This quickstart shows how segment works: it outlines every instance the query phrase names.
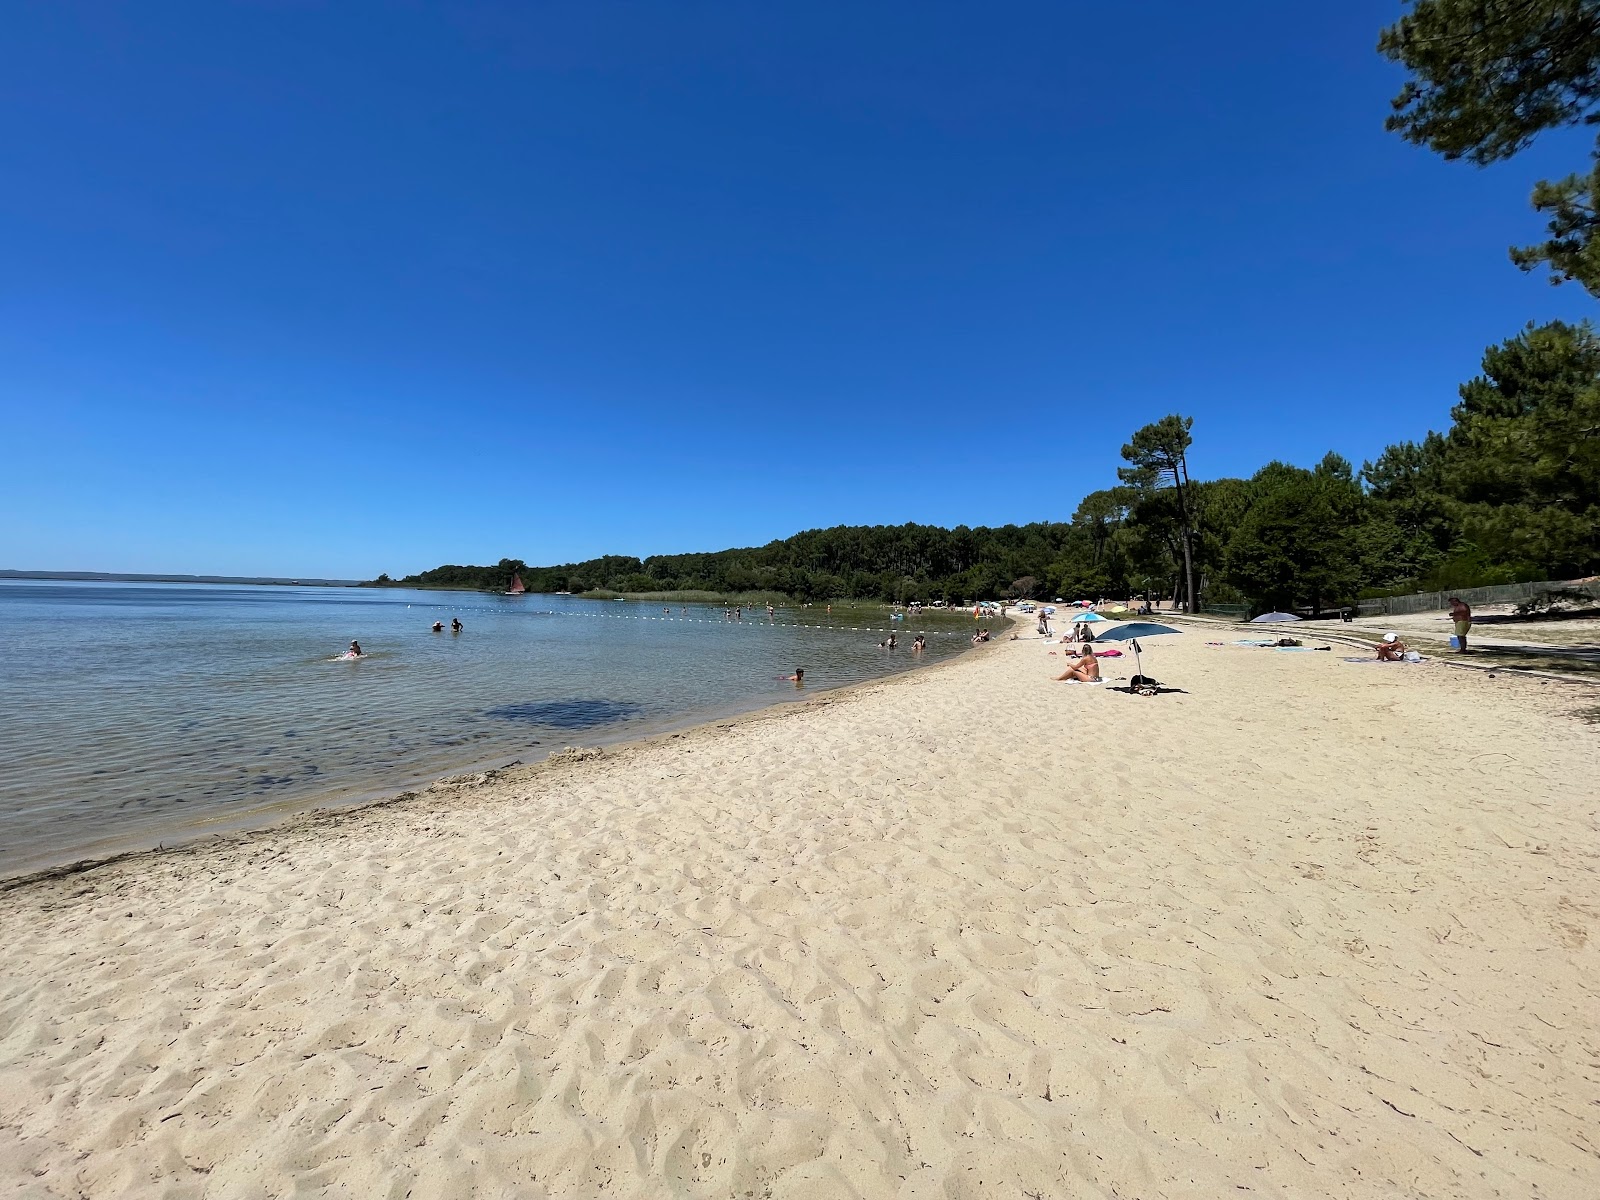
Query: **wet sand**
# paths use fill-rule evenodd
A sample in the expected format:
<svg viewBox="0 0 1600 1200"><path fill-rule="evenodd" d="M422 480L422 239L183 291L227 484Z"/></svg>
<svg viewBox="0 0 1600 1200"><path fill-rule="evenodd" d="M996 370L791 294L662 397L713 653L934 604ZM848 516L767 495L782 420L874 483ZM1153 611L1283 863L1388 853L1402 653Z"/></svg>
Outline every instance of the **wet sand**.
<svg viewBox="0 0 1600 1200"><path fill-rule="evenodd" d="M0 892L0 1192L33 1197L526 1196L1570 1197L1600 1193L1600 847L1600 730L1571 715L1597 698L1564 685L1422 666L1344 664L1344 654L1212 648L1203 630L1148 642L1145 669L1184 691L1151 698L1049 681L1062 662L1037 639L999 643L955 662L750 718L434 788L412 798L121 862Z"/></svg>

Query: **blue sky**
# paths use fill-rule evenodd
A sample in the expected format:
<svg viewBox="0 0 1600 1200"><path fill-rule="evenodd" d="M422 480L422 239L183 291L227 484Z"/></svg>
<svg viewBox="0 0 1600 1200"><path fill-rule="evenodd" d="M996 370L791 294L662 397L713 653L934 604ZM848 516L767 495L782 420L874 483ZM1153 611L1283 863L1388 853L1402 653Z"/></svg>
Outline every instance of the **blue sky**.
<svg viewBox="0 0 1600 1200"><path fill-rule="evenodd" d="M1331 447L1355 461L1445 423L1456 385L1475 371L1482 348L1533 320L1589 316L1593 300L1512 268L1505 247L1539 237L1530 184L1584 164L1582 140L1556 137L1489 171L1445 162L1381 128L1401 75L1372 49L1398 3L1288 4L1217 4L277 4L30 5L10 9L0 61L0 567L364 576L514 555L537 562L747 545L835 523L988 524L1068 517L1083 492L1111 483L1128 432L1172 410L1195 417L1197 475L1247 474L1272 457L1310 464Z"/></svg>

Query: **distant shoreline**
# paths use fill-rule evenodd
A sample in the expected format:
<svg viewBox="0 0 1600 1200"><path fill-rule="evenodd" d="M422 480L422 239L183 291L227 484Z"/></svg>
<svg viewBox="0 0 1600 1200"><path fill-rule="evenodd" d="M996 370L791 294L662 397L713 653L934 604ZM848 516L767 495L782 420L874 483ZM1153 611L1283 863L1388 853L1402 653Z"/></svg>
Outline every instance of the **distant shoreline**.
<svg viewBox="0 0 1600 1200"><path fill-rule="evenodd" d="M0 579L12 579L46 581L154 582L173 583L222 583L226 584L345 587L358 586L362 581L312 578L270 577L240 577L209 575L99 572L89 571L39 571L0 569Z"/></svg>

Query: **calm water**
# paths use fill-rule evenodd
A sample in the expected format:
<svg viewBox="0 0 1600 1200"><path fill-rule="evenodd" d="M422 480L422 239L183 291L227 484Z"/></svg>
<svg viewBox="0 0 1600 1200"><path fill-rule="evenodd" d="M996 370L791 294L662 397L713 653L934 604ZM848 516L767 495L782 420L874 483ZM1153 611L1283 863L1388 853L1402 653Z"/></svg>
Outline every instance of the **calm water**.
<svg viewBox="0 0 1600 1200"><path fill-rule="evenodd" d="M967 648L971 619L930 615L895 624L904 644L894 653L876 648L890 624L886 611L826 616L821 606L724 620L722 607L656 605L547 596L510 597L419 591L200 585L0 581L0 713L0 875L258 822L295 809L374 797L472 767L533 760L556 748L615 740L797 697L916 665L908 647L915 628L929 631L929 663ZM333 658L355 637L369 656L352 662ZM806 668L806 693L780 678L797 665ZM453 614L466 626L459 636L447 631Z"/></svg>

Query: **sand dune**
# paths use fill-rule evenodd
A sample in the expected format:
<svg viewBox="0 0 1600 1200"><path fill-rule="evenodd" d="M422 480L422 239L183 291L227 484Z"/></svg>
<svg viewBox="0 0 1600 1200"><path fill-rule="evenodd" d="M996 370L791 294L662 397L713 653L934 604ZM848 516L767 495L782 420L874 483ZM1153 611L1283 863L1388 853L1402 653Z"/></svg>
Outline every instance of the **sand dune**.
<svg viewBox="0 0 1600 1200"><path fill-rule="evenodd" d="M1187 691L1151 699L1048 681L1060 661L1031 637L934 669L743 721L431 792L407 801L25 885L0 895L0 1195L78 1197L444 1196L947 1197L1576 1197L1600 1194L1599 731L1568 714L1594 701L1566 687L1424 666L1365 668L1322 655L1207 647L1197 633L1151 643L1147 666Z"/></svg>

